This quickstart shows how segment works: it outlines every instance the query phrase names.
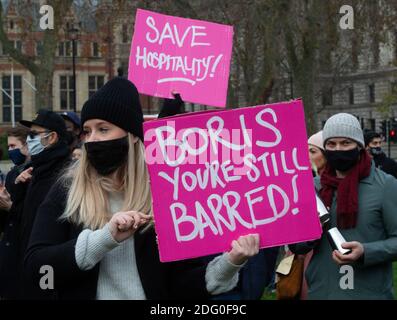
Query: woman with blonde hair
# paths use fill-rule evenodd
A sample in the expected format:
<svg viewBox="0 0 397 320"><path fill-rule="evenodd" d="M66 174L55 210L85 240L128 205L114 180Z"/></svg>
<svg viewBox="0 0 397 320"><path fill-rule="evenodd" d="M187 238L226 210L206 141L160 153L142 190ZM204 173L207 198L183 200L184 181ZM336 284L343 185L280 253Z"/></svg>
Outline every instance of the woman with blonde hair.
<svg viewBox="0 0 397 320"><path fill-rule="evenodd" d="M206 264L199 259L167 263L160 263L155 232L153 227L152 204L148 172L144 158L143 133L143 118L137 88L129 81L118 76L106 84L84 104L81 115L81 122L85 137L85 142L80 160L73 165L53 188L38 213L25 259L25 270L32 280L31 288L37 298L46 292L51 291L50 297L61 299L201 299L230 290L237 284L239 270L248 258L258 253L259 245L259 235L248 235L233 241L231 250ZM53 290L39 290L43 286L41 266L50 266L53 271Z"/></svg>
<svg viewBox="0 0 397 320"><path fill-rule="evenodd" d="M308 140L309 152L310 161L311 161L313 169L316 171L316 175L321 175L324 170L326 166L325 150L324 149L323 142L322 131L319 131L311 136Z"/></svg>

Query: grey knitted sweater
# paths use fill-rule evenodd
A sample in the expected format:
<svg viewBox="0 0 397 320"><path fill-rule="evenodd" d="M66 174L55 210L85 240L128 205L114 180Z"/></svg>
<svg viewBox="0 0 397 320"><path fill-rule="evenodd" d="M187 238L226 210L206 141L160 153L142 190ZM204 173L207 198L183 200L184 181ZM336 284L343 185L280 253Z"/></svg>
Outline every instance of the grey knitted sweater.
<svg viewBox="0 0 397 320"><path fill-rule="evenodd" d="M107 224L101 229L94 231L87 229L81 232L76 243L75 255L77 264L81 270L91 270L96 264L100 262L100 267L97 288L97 300L127 299L136 300L142 300L146 299L137 268L134 249L134 238L132 237L119 244L112 237ZM238 272L243 265L237 266L230 263L228 259L227 252L213 259L207 266L205 279L208 292L212 294L218 294L226 292L232 289L237 285L238 279ZM110 198L110 205L113 213L120 211L122 204L122 198L112 195Z"/></svg>

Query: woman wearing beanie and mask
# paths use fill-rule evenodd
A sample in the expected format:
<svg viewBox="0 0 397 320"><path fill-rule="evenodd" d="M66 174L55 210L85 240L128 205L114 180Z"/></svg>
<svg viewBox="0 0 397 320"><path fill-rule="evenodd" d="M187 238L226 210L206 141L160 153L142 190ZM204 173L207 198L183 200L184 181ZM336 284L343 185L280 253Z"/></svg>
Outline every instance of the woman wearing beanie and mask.
<svg viewBox="0 0 397 320"><path fill-rule="evenodd" d="M199 259L168 263L160 263L152 217L152 204L148 172L144 159L143 133L142 129L143 117L137 90L133 84L125 79L118 77L110 81L88 100L83 107L81 117L82 126L85 133L85 142L81 158L54 187L41 207L33 230L25 260L25 269L39 286L40 278L39 270L42 265L51 265L54 271L54 291L58 299L194 299L207 298L211 292L215 294L229 290L237 283L239 270L246 259L258 252L258 237L253 235L240 238L233 243L233 249L206 265Z"/></svg>
<svg viewBox="0 0 397 320"><path fill-rule="evenodd" d="M396 213L397 203L397 181L391 176L386 174L378 169L371 163L371 159L364 147L364 139L362 130L358 121L353 115L341 113L329 118L323 129L324 144L327 161L326 167L321 177L321 186L320 195L326 206L330 208L331 219L330 227L337 227L347 242L341 246L352 251L344 256L337 251L333 251L324 233L320 240L313 243L302 243L290 247L295 253L304 253L314 247L314 253L306 273L306 278L309 288L308 299L393 299L392 261L397 260L397 217ZM347 280L346 270L342 273L340 267L345 264L352 266L353 270L352 276Z"/></svg>

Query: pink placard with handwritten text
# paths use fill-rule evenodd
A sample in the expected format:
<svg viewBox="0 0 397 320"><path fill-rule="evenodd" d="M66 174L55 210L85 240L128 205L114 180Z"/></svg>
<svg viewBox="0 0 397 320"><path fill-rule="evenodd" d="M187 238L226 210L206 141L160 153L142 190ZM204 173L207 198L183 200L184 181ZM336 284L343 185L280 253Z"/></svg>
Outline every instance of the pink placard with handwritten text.
<svg viewBox="0 0 397 320"><path fill-rule="evenodd" d="M303 107L301 99L289 102L230 110L204 112L161 119L144 123L146 160L149 168L153 203L155 226L158 238L161 261L172 261L208 255L230 250L232 241L242 235L253 233L260 233L260 247L269 247L317 239L322 235L316 207L314 182L308 156L308 148Z"/></svg>
<svg viewBox="0 0 397 320"><path fill-rule="evenodd" d="M138 9L136 15L134 33L132 41L129 65L128 78L137 86L139 93L166 98L172 98L171 92L174 90L180 93L183 101L225 108L226 102L233 36L233 27L204 21L188 19L160 14L154 12Z"/></svg>

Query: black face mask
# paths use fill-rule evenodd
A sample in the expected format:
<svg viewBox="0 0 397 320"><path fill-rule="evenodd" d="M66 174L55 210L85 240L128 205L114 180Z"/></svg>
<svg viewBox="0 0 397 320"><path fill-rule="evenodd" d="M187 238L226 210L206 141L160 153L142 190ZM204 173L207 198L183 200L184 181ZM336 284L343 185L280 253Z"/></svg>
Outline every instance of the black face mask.
<svg viewBox="0 0 397 320"><path fill-rule="evenodd" d="M358 148L356 148L351 150L345 151L334 151L326 150L325 153L326 158L329 165L336 170L343 172L345 172L352 168L357 163L359 158L360 152Z"/></svg>
<svg viewBox="0 0 397 320"><path fill-rule="evenodd" d="M126 162L129 148L128 136L118 139L104 141L92 142L88 142L84 144L87 154L88 160L90 163L96 170L99 174L105 176L110 174L117 170L118 168Z"/></svg>
<svg viewBox="0 0 397 320"><path fill-rule="evenodd" d="M373 147L369 148L369 150L370 154L374 157L376 157L382 154L383 152L381 148L382 147Z"/></svg>

